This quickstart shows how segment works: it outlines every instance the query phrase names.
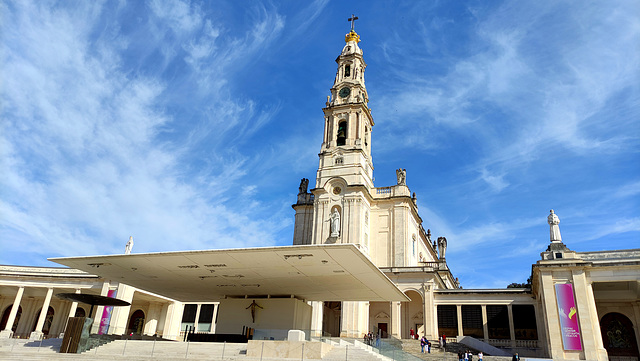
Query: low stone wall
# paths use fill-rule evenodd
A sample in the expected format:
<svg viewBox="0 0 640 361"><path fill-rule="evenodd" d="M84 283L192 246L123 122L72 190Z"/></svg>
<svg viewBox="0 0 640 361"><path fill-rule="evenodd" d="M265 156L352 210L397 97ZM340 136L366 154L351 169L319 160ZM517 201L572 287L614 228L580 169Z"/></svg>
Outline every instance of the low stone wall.
<svg viewBox="0 0 640 361"><path fill-rule="evenodd" d="M259 340L249 340L247 348L247 357L264 357L284 359L301 359L304 352L304 359L321 359L334 347L330 345L322 342L298 341L281 341Z"/></svg>

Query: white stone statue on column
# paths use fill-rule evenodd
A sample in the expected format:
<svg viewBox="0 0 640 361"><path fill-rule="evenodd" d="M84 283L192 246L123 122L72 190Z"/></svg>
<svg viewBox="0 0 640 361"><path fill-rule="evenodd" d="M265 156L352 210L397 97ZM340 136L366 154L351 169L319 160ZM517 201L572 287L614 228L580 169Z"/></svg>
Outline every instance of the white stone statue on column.
<svg viewBox="0 0 640 361"><path fill-rule="evenodd" d="M130 254L133 246L133 238L131 235L125 247L125 254Z"/></svg>
<svg viewBox="0 0 640 361"><path fill-rule="evenodd" d="M336 208L334 208L334 209L330 216L331 236L332 237L339 237L340 233L340 214Z"/></svg>
<svg viewBox="0 0 640 361"><path fill-rule="evenodd" d="M560 221L557 215L555 214L553 209L552 209L547 219L550 226L550 239L551 243L558 243L562 242L559 226Z"/></svg>

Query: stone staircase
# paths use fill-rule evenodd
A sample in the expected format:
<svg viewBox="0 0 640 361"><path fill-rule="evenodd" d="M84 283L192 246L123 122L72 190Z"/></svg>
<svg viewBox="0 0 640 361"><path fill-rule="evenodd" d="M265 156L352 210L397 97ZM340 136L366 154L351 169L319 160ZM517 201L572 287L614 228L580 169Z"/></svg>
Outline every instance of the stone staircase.
<svg viewBox="0 0 640 361"><path fill-rule="evenodd" d="M1 339L0 344L0 360L15 361L47 361L70 360L120 360L153 361L197 360L246 361L257 361L261 358L251 358L246 356L247 344L237 343L179 342L135 340L116 340L81 354L59 354L58 350L61 343L61 339L51 339L40 342L14 339ZM395 340L393 345L399 345L412 356L402 355L398 352L388 357L379 354L378 350L355 339L335 339L323 341L332 344L333 349L327 353L322 360L327 361L377 361L406 360L413 360L454 361L458 359L456 353L450 352L444 352L437 347L432 347L432 354L421 354L419 342L415 340ZM510 361L510 357L484 356L485 361ZM456 344L447 344L447 350L456 350ZM264 357L261 361L283 361Z"/></svg>

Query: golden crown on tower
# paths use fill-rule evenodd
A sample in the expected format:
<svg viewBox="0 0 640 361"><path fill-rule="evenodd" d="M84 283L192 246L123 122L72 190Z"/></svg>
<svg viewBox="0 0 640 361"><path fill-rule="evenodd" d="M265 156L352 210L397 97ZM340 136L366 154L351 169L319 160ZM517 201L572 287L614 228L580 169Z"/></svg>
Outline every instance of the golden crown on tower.
<svg viewBox="0 0 640 361"><path fill-rule="evenodd" d="M345 35L345 42L354 41L357 43L360 42L360 37L355 31L351 30L348 34Z"/></svg>

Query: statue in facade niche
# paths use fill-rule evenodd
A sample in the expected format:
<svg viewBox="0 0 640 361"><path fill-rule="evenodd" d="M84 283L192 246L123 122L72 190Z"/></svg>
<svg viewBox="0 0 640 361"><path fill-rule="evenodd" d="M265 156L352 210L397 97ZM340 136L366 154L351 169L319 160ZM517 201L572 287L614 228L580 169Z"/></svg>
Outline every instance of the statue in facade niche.
<svg viewBox="0 0 640 361"><path fill-rule="evenodd" d="M406 185L406 169L403 169L401 168L396 170L397 180L397 184L400 185Z"/></svg>
<svg viewBox="0 0 640 361"><path fill-rule="evenodd" d="M308 186L309 180L305 178L302 178L299 187L299 194L303 194L307 193Z"/></svg>
<svg viewBox="0 0 640 361"><path fill-rule="evenodd" d="M130 254L132 250L133 244L133 238L131 235L130 237L127 243L126 242L125 250L125 254Z"/></svg>
<svg viewBox="0 0 640 361"><path fill-rule="evenodd" d="M331 237L339 237L340 233L340 214L336 208L334 208L334 209L330 216Z"/></svg>
<svg viewBox="0 0 640 361"><path fill-rule="evenodd" d="M550 226L550 241L553 242L562 242L559 226L560 221L557 215L555 214L553 209L552 209L547 219Z"/></svg>

